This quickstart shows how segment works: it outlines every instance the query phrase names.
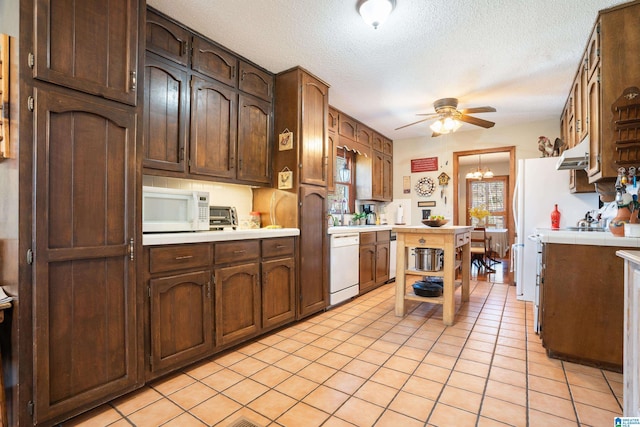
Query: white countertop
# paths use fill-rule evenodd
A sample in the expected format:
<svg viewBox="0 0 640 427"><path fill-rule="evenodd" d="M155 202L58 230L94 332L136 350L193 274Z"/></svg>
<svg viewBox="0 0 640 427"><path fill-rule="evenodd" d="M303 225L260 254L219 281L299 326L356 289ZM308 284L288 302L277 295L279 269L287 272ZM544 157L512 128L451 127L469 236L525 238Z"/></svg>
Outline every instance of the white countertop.
<svg viewBox="0 0 640 427"><path fill-rule="evenodd" d="M300 235L300 230L296 228L290 228L272 229L262 228L260 229L250 229L215 231L182 232L174 233L155 233L143 234L143 246L172 244L195 243L242 240L295 236Z"/></svg>
<svg viewBox="0 0 640 427"><path fill-rule="evenodd" d="M358 226L332 226L328 228L328 234L348 233L356 232L360 232L381 231L390 230L394 227L391 225L360 225Z"/></svg>
<svg viewBox="0 0 640 427"><path fill-rule="evenodd" d="M620 257L633 263L638 264L640 265L640 251L618 250L620 251L616 251L616 255Z"/></svg>
<svg viewBox="0 0 640 427"><path fill-rule="evenodd" d="M567 230L537 229L543 243L571 244L605 246L614 246L636 248L640 247L640 238L632 237L621 237L615 236L609 231L598 232L592 231L571 231Z"/></svg>

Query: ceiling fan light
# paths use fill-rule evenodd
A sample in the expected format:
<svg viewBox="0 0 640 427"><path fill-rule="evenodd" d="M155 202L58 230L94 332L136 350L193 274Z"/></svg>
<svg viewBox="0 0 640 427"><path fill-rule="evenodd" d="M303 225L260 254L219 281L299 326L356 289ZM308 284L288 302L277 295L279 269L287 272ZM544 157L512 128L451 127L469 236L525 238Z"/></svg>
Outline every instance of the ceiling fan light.
<svg viewBox="0 0 640 427"><path fill-rule="evenodd" d="M444 120L443 125L446 130L451 131L455 128L455 121L450 117L446 117Z"/></svg>
<svg viewBox="0 0 640 427"><path fill-rule="evenodd" d="M375 29L387 19L394 7L395 1L389 0L364 0L359 4L358 11L367 25L372 25Z"/></svg>
<svg viewBox="0 0 640 427"><path fill-rule="evenodd" d="M443 133L447 133L444 129L443 123L441 120L437 120L431 124L430 127L430 128L433 132L442 134Z"/></svg>
<svg viewBox="0 0 640 427"><path fill-rule="evenodd" d="M454 126L452 130L454 132L458 130L462 125L462 122L458 120L453 120L454 122Z"/></svg>

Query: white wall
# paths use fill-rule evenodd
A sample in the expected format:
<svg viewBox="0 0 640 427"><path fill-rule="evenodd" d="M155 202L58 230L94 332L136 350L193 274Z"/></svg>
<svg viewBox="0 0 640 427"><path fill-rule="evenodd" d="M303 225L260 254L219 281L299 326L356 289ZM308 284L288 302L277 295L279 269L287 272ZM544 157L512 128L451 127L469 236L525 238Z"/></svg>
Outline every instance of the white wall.
<svg viewBox="0 0 640 427"><path fill-rule="evenodd" d="M409 210L409 215L405 215L412 225L419 225L422 215L422 209L417 206L418 201L436 201L436 207L431 209L432 215L443 215L450 220L453 215L453 166L452 161L454 152L499 147L516 146L516 159L541 157L536 144L541 134L552 140L559 136L560 127L559 120L550 120L509 127L501 127L498 123L494 128L468 131L460 131L432 139L430 130L425 130L426 137L394 140L393 155L393 186L394 202L398 199L406 200L410 206L404 203L404 211ZM449 184L444 190L444 197L440 197L442 188L438 185L433 195L429 197L417 197L414 187L419 178L429 176L438 184L437 178L443 171L452 178ZM438 157L438 171L418 173L411 173L411 160L427 157ZM403 180L404 176L409 176L411 181L411 194L403 194ZM467 171L465 167L458 171L464 175ZM394 206L393 202L388 207ZM447 201L445 205L445 196Z"/></svg>
<svg viewBox="0 0 640 427"><path fill-rule="evenodd" d="M14 37L18 37L19 29L19 0L0 0L0 33L7 34Z"/></svg>

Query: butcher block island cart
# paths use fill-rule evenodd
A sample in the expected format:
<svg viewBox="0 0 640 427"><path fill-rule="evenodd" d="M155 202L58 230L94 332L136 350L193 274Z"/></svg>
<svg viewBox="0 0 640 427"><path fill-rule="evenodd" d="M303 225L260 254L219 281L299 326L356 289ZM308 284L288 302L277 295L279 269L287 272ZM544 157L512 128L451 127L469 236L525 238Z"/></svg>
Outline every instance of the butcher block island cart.
<svg viewBox="0 0 640 427"><path fill-rule="evenodd" d="M463 303L469 300L470 258L470 240L472 226L447 226L434 228L425 226L399 226L392 229L397 235L397 243L396 262L397 267L395 313L398 316L404 316L406 312L406 301L426 302L443 305L443 324L448 325L454 324L455 310L455 288L461 287L461 299ZM407 265L408 255L411 248L424 248L441 249L443 253L443 266L441 270L435 271L416 270L414 265ZM443 278L443 295L436 297L424 297L416 295L411 287L407 290L407 278L410 284L424 276L435 276ZM460 280L456 280L455 273L457 268L461 269ZM456 252L461 251L461 259L456 261Z"/></svg>

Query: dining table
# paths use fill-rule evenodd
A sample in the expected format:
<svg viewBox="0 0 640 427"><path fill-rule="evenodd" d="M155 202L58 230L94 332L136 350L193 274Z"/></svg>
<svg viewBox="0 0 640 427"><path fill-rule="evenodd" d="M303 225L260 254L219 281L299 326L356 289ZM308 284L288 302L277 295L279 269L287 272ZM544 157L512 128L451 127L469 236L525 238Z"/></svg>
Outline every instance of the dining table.
<svg viewBox="0 0 640 427"><path fill-rule="evenodd" d="M487 237L490 239L490 249L501 258L505 258L507 251L511 248L508 239L508 229L504 228L492 228L490 227L485 229Z"/></svg>

